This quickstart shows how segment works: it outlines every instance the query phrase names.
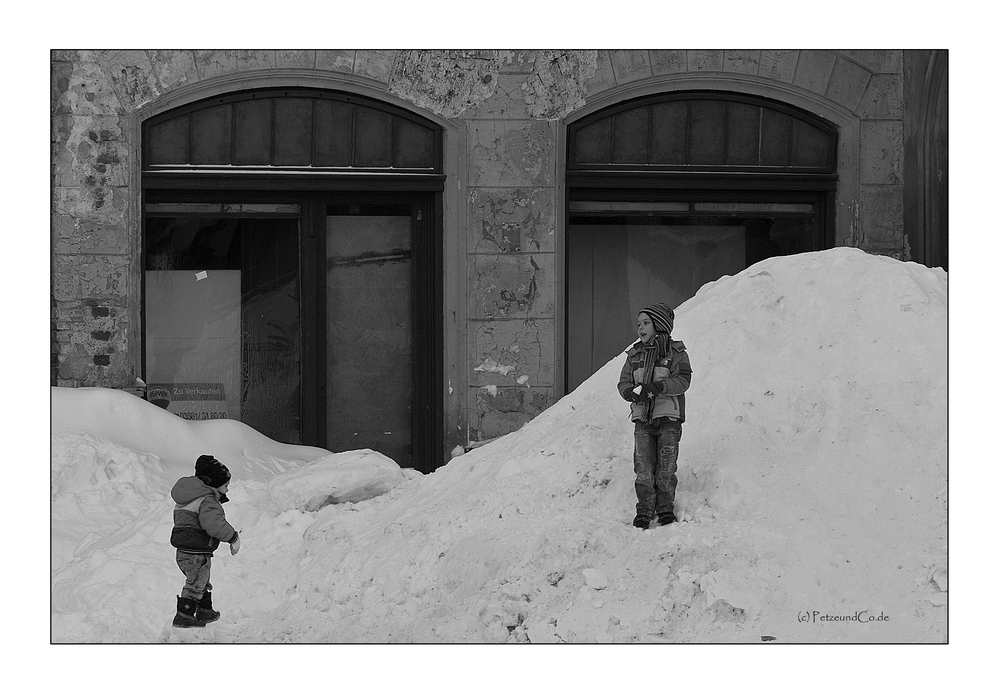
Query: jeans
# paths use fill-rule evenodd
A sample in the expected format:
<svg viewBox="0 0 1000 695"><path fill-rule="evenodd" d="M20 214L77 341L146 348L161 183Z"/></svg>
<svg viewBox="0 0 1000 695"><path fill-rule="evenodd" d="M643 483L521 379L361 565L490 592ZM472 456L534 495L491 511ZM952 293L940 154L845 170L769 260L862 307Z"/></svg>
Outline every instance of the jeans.
<svg viewBox="0 0 1000 695"><path fill-rule="evenodd" d="M210 582L211 558L208 554L188 553L177 549L176 557L177 565L184 574L186 581L181 593L181 597L200 601L205 591L212 591L212 586Z"/></svg>
<svg viewBox="0 0 1000 695"><path fill-rule="evenodd" d="M655 515L662 517L673 516L675 494L677 483L676 473L679 442L682 430L681 423L664 417L655 419L649 424L635 422L635 434L634 468L636 476L635 487L637 499L636 512L638 516L651 517Z"/></svg>

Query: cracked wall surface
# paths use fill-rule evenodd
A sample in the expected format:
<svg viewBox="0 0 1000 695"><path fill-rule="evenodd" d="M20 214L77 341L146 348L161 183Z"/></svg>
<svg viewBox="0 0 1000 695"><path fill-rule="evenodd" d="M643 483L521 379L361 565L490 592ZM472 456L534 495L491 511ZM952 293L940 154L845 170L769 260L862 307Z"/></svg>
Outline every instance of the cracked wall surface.
<svg viewBox="0 0 1000 695"><path fill-rule="evenodd" d="M53 384L72 386L131 386L137 371L139 322L138 191L132 189L134 154L140 146L128 128L134 114L176 94L231 79L233 85L274 75L292 86L299 74L313 86L326 77L344 89L354 85L455 124L444 157L460 170L449 170L447 205L462 207L463 227L445 226L445 248L461 254L462 276L444 278L448 286L460 285L465 311L461 325L451 327L463 349L445 358L447 383L463 394L462 421L445 423L446 430L462 429L471 441L488 439L515 429L559 398L561 361L557 346L557 322L562 320L557 283L562 246L557 225L566 202L559 195L565 118L624 99L656 93L667 85L735 80L749 91L781 100L794 93L841 112L857 129L857 153L842 159L841 180L855 180L855 188L837 193L837 242L907 260L909 245L903 225L904 149L903 52L899 50L751 50L729 49L647 50L58 50L52 52L52 338Z"/></svg>

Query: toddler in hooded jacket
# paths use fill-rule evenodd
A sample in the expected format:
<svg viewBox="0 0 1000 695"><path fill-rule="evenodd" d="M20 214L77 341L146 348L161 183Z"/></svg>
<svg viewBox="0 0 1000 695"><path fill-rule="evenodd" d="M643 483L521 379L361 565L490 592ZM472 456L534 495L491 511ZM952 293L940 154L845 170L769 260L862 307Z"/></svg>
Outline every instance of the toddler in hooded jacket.
<svg viewBox="0 0 1000 695"><path fill-rule="evenodd" d="M177 481L171 491L171 496L176 504L172 514L174 523L170 540L172 546L176 548L176 561L186 580L180 596L177 596L177 610L172 624L176 627L202 627L221 616L212 606L212 586L210 582L211 558L221 542L229 542L232 555L237 554L240 548L239 535L226 519L222 504L228 501L226 494L231 476L227 467L210 455L202 455L197 459L194 476L184 477Z"/></svg>
<svg viewBox="0 0 1000 695"><path fill-rule="evenodd" d="M675 312L667 305L659 303L644 307L637 315L638 341L628 349L618 384L618 393L626 400L631 402L631 418L635 424L634 472L637 501L634 526L645 529L649 527L655 517L660 527L674 522L674 501L677 484L676 472L679 442L685 417L685 392L690 385L692 370L684 344L671 338Z"/></svg>

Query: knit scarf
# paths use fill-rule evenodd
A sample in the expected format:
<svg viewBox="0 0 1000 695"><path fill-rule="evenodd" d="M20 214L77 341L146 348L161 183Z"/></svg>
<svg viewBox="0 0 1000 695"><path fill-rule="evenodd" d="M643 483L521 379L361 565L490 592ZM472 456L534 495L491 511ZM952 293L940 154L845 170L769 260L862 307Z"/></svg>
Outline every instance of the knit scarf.
<svg viewBox="0 0 1000 695"><path fill-rule="evenodd" d="M648 342L642 345L640 357L641 383L646 384L651 383L655 364L662 358L669 354L670 340L669 334L657 332ZM655 395L644 402L642 421L647 424L651 422L655 399Z"/></svg>

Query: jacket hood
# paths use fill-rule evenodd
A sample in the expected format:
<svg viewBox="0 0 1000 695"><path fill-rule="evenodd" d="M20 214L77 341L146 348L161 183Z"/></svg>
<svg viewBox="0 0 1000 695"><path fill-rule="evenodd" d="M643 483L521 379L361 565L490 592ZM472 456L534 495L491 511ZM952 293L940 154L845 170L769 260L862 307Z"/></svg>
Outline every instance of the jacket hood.
<svg viewBox="0 0 1000 695"><path fill-rule="evenodd" d="M220 493L206 484L200 479L194 476L180 478L171 489L171 498L178 504L186 504L200 497L208 495L212 495L218 498Z"/></svg>

